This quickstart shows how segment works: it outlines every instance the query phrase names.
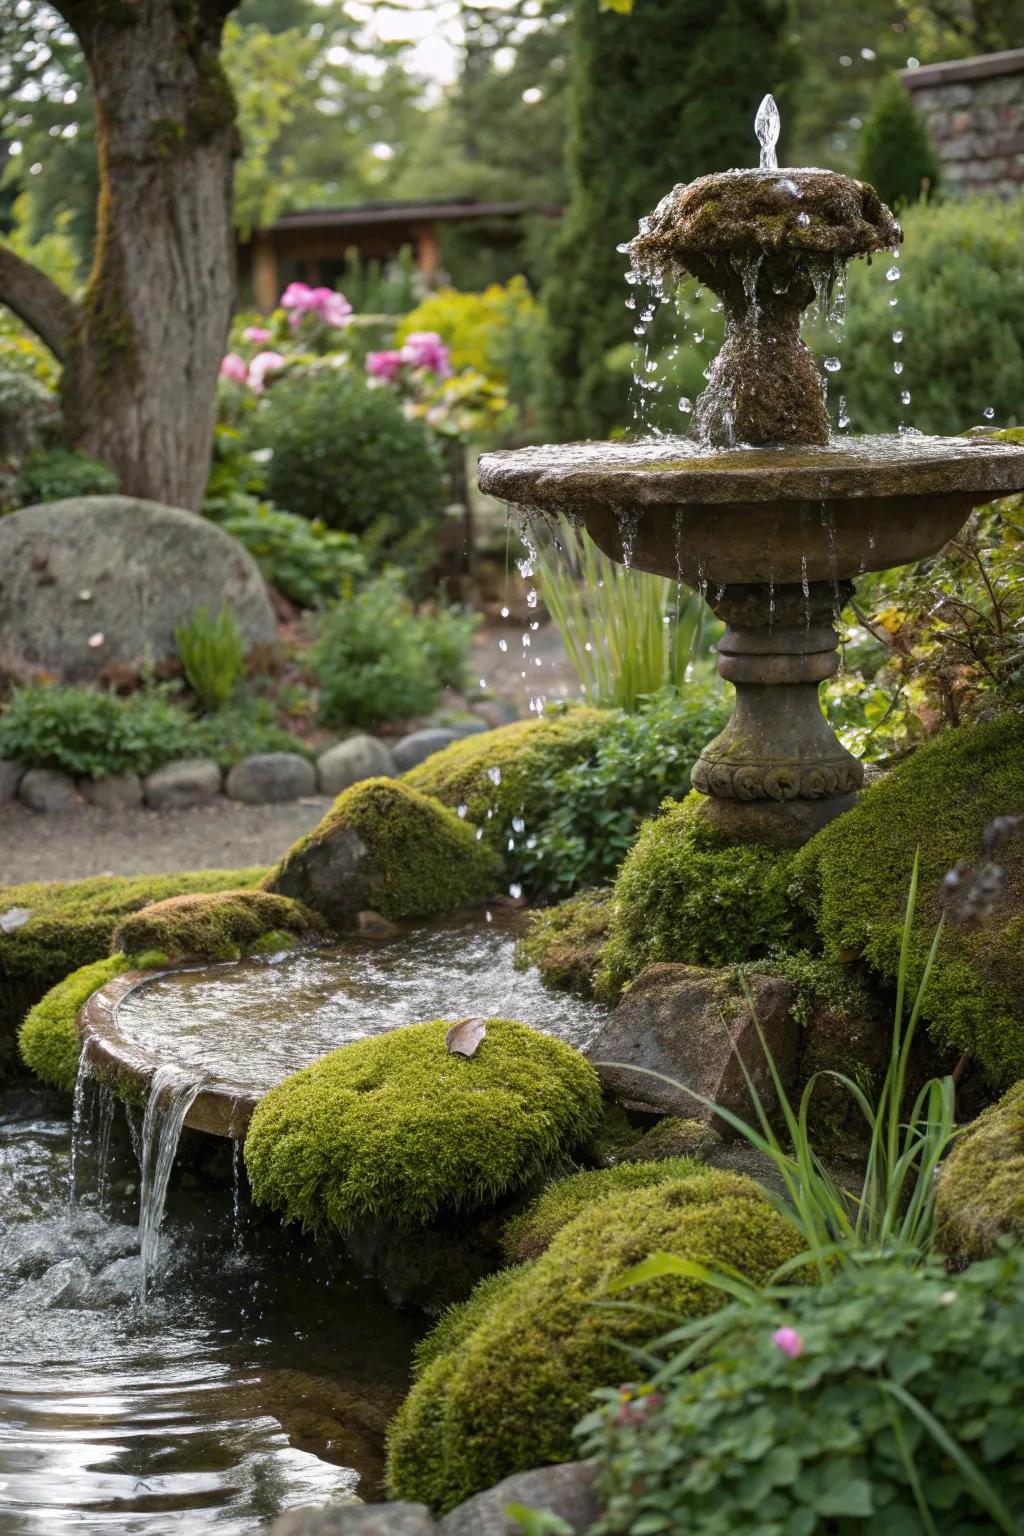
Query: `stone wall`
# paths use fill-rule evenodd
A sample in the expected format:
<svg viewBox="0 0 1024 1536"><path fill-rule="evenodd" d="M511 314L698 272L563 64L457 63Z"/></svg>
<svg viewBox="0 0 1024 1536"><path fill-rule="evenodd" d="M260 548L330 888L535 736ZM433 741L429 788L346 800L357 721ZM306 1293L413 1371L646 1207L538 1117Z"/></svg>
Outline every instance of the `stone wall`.
<svg viewBox="0 0 1024 1536"><path fill-rule="evenodd" d="M983 191L1006 199L1024 190L1024 48L905 70L900 74L925 121L942 166L946 189L957 197Z"/></svg>

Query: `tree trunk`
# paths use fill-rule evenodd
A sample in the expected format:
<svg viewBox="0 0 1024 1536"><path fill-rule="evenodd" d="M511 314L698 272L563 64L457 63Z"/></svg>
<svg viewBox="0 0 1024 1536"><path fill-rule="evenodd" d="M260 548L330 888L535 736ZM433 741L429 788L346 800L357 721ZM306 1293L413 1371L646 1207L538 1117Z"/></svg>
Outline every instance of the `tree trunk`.
<svg viewBox="0 0 1024 1536"><path fill-rule="evenodd" d="M65 0L58 7L79 36L95 85L100 183L97 240L93 270L66 353L62 401L70 441L115 469L125 493L194 509L202 502L209 470L218 368L225 347L235 289L235 246L231 219L233 162L238 150L234 99L218 58L223 20L239 0Z"/></svg>

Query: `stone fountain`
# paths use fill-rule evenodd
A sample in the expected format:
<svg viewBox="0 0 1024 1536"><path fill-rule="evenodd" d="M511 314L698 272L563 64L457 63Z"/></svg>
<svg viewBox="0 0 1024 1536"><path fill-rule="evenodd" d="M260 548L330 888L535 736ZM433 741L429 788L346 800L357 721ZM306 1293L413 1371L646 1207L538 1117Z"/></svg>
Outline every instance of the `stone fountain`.
<svg viewBox="0 0 1024 1536"><path fill-rule="evenodd" d="M736 686L735 710L722 733L705 748L692 773L710 821L729 835L796 845L855 802L864 768L840 743L819 707L819 685L839 669L835 619L852 594L856 576L933 556L954 536L974 506L1024 487L1024 448L983 437L929 437L913 432L871 437L831 435L822 374L799 329L807 306L843 285L848 260L899 248L903 232L872 186L824 169L778 169L775 154L780 122L772 97L765 97L755 123L761 147L761 167L714 174L675 187L647 218L628 247L634 273L666 297L687 273L721 297L726 337L693 413L694 437L556 445L487 454L480 460L480 487L530 515L564 513L585 527L600 549L619 562L685 582L700 591L727 628L718 646L720 675Z"/></svg>

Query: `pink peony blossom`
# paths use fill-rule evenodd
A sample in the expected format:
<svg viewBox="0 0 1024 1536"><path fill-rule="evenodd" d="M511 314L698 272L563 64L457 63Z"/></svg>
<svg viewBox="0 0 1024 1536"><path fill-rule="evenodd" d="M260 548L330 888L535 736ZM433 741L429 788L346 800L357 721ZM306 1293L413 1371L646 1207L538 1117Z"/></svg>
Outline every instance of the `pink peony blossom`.
<svg viewBox="0 0 1024 1536"><path fill-rule="evenodd" d="M788 1327L781 1327L773 1333L772 1340L776 1347L791 1360L798 1358L803 1353L804 1344L800 1335L795 1329Z"/></svg>
<svg viewBox="0 0 1024 1536"><path fill-rule="evenodd" d="M275 372L285 365L285 358L278 352L269 350L258 353L253 359L248 370L248 382L251 389L256 393L261 393L265 386L265 381L268 374Z"/></svg>
<svg viewBox="0 0 1024 1536"><path fill-rule="evenodd" d="M234 383L244 384L248 377L248 367L244 359L239 354L231 352L224 356L220 365L219 376Z"/></svg>
<svg viewBox="0 0 1024 1536"><path fill-rule="evenodd" d="M262 326L250 326L245 328L242 334L243 340L250 343L257 344L262 344L270 340L272 335L272 331Z"/></svg>
<svg viewBox="0 0 1024 1536"><path fill-rule="evenodd" d="M279 303L282 308L293 311L291 318L293 324L297 324L304 314L312 307L312 291L308 284L300 282L292 282L286 287L281 296Z"/></svg>
<svg viewBox="0 0 1024 1536"><path fill-rule="evenodd" d="M442 377L447 376L450 370L449 359L449 349L443 344L439 335L432 332L414 332L407 336L401 350L401 360L413 367L422 367Z"/></svg>
<svg viewBox="0 0 1024 1536"><path fill-rule="evenodd" d="M399 374L402 364L402 357L400 352L396 350L387 350L383 351L372 351L367 354L365 362L366 372L372 377L393 381Z"/></svg>
<svg viewBox="0 0 1024 1536"><path fill-rule="evenodd" d="M328 326L338 329L346 327L352 312L352 305L344 295L324 286L313 288L301 282L293 282L285 289L280 301L282 307L290 311L290 323L297 327L308 314L313 314Z"/></svg>

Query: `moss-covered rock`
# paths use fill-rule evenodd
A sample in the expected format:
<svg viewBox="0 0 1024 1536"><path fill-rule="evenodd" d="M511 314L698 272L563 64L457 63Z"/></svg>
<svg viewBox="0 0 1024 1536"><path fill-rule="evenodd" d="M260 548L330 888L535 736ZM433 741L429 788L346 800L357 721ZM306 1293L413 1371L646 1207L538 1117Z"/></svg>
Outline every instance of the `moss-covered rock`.
<svg viewBox="0 0 1024 1536"><path fill-rule="evenodd" d="M80 1051L80 1042L76 1026L78 1012L91 995L108 981L128 969L128 963L123 955L113 955L83 966L57 984L30 1010L22 1024L18 1036L18 1047L23 1062L42 1080L69 1093L74 1090Z"/></svg>
<svg viewBox="0 0 1024 1536"><path fill-rule="evenodd" d="M573 1457L572 1428L585 1411L593 1389L619 1381L630 1368L622 1346L643 1346L667 1321L703 1313L718 1305L720 1294L694 1280L675 1277L648 1282L628 1294L644 1308L601 1307L609 1281L660 1248L717 1267L729 1264L756 1283L764 1283L780 1265L801 1251L799 1235L767 1204L750 1181L734 1174L697 1174L652 1188L624 1191L583 1211L556 1236L545 1253L503 1282L472 1328L425 1367L390 1429L389 1482L393 1496L426 1502L441 1512L516 1471Z"/></svg>
<svg viewBox="0 0 1024 1536"><path fill-rule="evenodd" d="M491 1019L484 1040L471 1058L449 1053L444 1039L450 1023L436 1020L361 1040L325 1057L276 1086L257 1105L245 1143L245 1158L255 1200L312 1229L330 1224L343 1232L362 1216L394 1224L426 1223L451 1212L477 1210L525 1187L585 1141L600 1119L601 1097L596 1074L581 1054L562 1042L513 1021Z"/></svg>
<svg viewBox="0 0 1024 1536"><path fill-rule="evenodd" d="M632 1145L624 1149L620 1157L620 1163L643 1163L675 1160L681 1158L700 1158L721 1141L719 1133L704 1120L667 1115Z"/></svg>
<svg viewBox="0 0 1024 1536"><path fill-rule="evenodd" d="M956 1261L971 1261L990 1255L998 1238L1005 1235L1024 1239L1024 1080L978 1117L957 1141L940 1172L937 1196L937 1243L941 1250Z"/></svg>
<svg viewBox="0 0 1024 1536"><path fill-rule="evenodd" d="M548 1248L554 1237L583 1211L593 1205L627 1191L649 1188L676 1180L711 1176L710 1171L692 1158L680 1157L661 1162L623 1163L614 1167L582 1171L553 1182L525 1209L509 1219L502 1230L502 1247L510 1263L518 1264L537 1257Z"/></svg>
<svg viewBox="0 0 1024 1536"><path fill-rule="evenodd" d="M517 945L516 962L519 967L536 966L547 985L585 997L593 996L595 976L608 935L611 916L611 891L606 889L584 891L555 906L531 912L528 917L528 929Z"/></svg>
<svg viewBox="0 0 1024 1536"><path fill-rule="evenodd" d="M159 951L172 960L230 960L258 948L268 935L284 940L315 937L328 931L322 918L295 900L260 890L237 889L228 891L180 895L155 903L120 922L112 937L112 949L135 958L146 951Z"/></svg>
<svg viewBox="0 0 1024 1536"><path fill-rule="evenodd" d="M343 792L317 827L294 845L263 883L265 889L301 901L332 924L344 926L358 911L373 910L393 921L476 904L495 892L501 881L500 860L487 842L477 837L475 828L429 795L389 778L366 779Z"/></svg>
<svg viewBox="0 0 1024 1536"><path fill-rule="evenodd" d="M522 817L529 826L543 821L554 807L555 790L550 782L559 771L589 758L607 726L608 714L591 708L581 707L533 721L521 721L453 743L406 774L402 782L441 801L451 809L466 808L463 814L483 831L484 840L499 853L505 851L514 818Z"/></svg>
<svg viewBox="0 0 1024 1536"><path fill-rule="evenodd" d="M909 987L916 988L944 903L943 878L959 861L974 865L984 862L984 830L996 817L1024 810L1024 715L1009 715L995 721L950 731L916 752L869 789L858 806L826 827L799 852L792 868L800 890L814 910L827 954L857 953L874 974L891 982L897 974L909 880L916 850L920 849L920 874ZM922 1009L935 1044L971 1054L994 1083L1014 1081L1024 1072L1024 836L1009 837L995 856L1003 871L1002 892L987 917L966 926L947 923Z"/></svg>
<svg viewBox="0 0 1024 1536"><path fill-rule="evenodd" d="M704 797L695 792L681 802L665 802L664 815L645 824L619 872L613 890L609 934L596 980L597 994L612 999L647 966L665 961L697 966L719 966L758 958L792 940L806 920L788 893L793 854L756 843L726 842L700 814Z"/></svg>

